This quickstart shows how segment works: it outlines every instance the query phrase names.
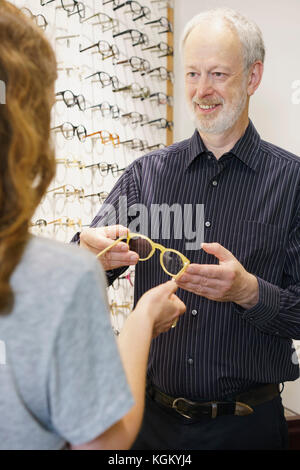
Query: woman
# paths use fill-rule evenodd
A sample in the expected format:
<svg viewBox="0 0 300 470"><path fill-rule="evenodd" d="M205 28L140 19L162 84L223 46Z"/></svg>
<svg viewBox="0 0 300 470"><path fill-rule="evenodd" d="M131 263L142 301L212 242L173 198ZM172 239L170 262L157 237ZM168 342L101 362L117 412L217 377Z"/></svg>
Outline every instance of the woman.
<svg viewBox="0 0 300 470"><path fill-rule="evenodd" d="M185 309L184 305L175 295L176 285L171 281L147 292L141 299L125 324L119 339L120 360L115 340L112 334L104 288L105 280L98 261L85 250L29 235L28 229L30 221L55 172L54 152L50 144L50 113L54 98L54 82L56 78L56 62L52 48L39 29L15 7L5 0L0 0L0 78L6 85L6 105L0 105L0 208L0 336L1 346L0 369L0 449L60 449L69 444L71 448L90 449L127 449L132 444L140 426L143 414L146 367L149 348L152 337L167 330Z"/></svg>

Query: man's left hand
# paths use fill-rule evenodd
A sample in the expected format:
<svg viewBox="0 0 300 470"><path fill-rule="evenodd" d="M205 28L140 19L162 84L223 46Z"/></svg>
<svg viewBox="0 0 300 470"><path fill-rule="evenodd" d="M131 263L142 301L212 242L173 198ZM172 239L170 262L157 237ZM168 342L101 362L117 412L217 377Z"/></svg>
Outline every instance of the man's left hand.
<svg viewBox="0 0 300 470"><path fill-rule="evenodd" d="M209 299L222 302L234 302L247 310L257 304L259 296L258 283L257 278L252 274L246 271L239 261L237 260L231 252L218 243L203 243L202 247L204 251L215 256L219 261L219 265L211 264L207 265L201 264L193 264L189 265L186 271L176 281L179 287L195 294L200 295Z"/></svg>

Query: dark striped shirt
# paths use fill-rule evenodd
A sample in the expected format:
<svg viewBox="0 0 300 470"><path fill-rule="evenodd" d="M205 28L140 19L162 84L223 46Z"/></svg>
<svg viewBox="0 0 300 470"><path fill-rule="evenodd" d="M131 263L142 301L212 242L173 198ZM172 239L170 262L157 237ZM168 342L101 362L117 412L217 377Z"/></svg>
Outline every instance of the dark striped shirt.
<svg viewBox="0 0 300 470"><path fill-rule="evenodd" d="M123 174L105 202L114 205L117 211L119 195L128 196L128 206L143 202L150 210L151 204L197 204L204 204L204 242L218 242L232 252L247 270L257 276L259 287L259 303L248 311L231 302L215 302L180 289L176 292L188 308L175 328L153 340L150 353L148 375L153 384L169 395L197 399L217 399L249 389L263 383L278 383L298 378L299 370L292 347L292 339L300 339L300 159L292 154L262 140L250 121L246 132L233 148L218 160L206 148L197 130L191 138L137 159ZM139 262L136 268L135 301L148 289L169 279L161 268L157 252L148 262ZM186 250L186 240L173 237L171 229L171 239L155 238L157 242L180 251L186 255L192 263L217 263L217 259L201 250ZM91 225L98 226L104 223L101 209ZM109 271L108 276L111 283L124 269ZM142 224L140 232L151 235L146 226ZM127 224L131 222L134 217L128 217Z"/></svg>

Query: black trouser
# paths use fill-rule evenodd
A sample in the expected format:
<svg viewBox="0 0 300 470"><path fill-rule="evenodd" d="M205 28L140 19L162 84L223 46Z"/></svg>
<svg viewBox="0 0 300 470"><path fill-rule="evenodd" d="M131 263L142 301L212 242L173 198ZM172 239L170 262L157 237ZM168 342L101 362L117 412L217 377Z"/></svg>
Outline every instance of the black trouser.
<svg viewBox="0 0 300 470"><path fill-rule="evenodd" d="M205 416L197 421L188 419L181 416L176 411L155 402L148 395L146 399L146 408L142 428L132 449L137 450L214 450L229 449L233 450L250 449L288 449L288 430L280 395L267 402L254 407L254 412L246 416L222 416L212 419Z"/></svg>

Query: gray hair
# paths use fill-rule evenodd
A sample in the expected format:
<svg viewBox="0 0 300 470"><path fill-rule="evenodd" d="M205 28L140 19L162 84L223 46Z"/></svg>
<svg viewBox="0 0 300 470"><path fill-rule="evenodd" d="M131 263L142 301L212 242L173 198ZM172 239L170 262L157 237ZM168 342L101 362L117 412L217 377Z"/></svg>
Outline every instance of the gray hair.
<svg viewBox="0 0 300 470"><path fill-rule="evenodd" d="M265 47L261 31L257 25L252 21L248 19L235 10L227 8L218 8L202 12L191 19L186 25L182 35L180 46L181 51L183 52L185 42L190 32L204 20L209 20L220 19L225 21L231 29L236 32L241 42L243 51L244 65L246 70L249 70L250 66L256 61L264 62L265 54Z"/></svg>

